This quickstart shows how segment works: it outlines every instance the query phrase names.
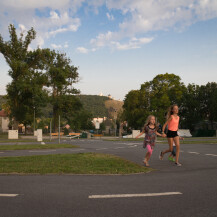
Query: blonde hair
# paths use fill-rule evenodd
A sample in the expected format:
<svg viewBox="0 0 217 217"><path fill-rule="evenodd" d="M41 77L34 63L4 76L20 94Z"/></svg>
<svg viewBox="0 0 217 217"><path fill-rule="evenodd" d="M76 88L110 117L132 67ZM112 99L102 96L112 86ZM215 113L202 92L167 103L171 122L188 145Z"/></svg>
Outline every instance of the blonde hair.
<svg viewBox="0 0 217 217"><path fill-rule="evenodd" d="M154 115L149 115L146 120L144 127L144 131L146 126L147 127L150 123L151 118L154 117L156 119ZM154 127L155 125L156 130L158 126L156 122L155 121Z"/></svg>
<svg viewBox="0 0 217 217"><path fill-rule="evenodd" d="M179 107L178 106L177 104L173 104L175 105L171 105L168 109L168 111L166 117L167 121L171 116L172 114L173 116L173 110L175 106Z"/></svg>

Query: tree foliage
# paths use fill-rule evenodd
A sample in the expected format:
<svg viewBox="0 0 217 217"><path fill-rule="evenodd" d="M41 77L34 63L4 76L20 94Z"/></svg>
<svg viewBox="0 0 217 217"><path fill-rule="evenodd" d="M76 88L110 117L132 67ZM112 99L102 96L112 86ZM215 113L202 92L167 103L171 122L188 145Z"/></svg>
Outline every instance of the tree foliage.
<svg viewBox="0 0 217 217"><path fill-rule="evenodd" d="M9 73L12 79L11 83L7 85L7 102L9 110L10 117L14 119L18 122L25 124L30 124L33 120L33 111L35 106L36 112L39 113L39 108L43 105L45 101L46 93L42 88L46 81L46 77L43 74L43 66L42 61L43 51L39 48L33 51L29 51L28 48L30 44L36 37L36 33L32 27L27 33L25 37L23 32L20 33L20 37L17 36L16 29L12 24L9 27L10 40L5 42L0 34L0 51L4 56L6 61L10 68Z"/></svg>
<svg viewBox="0 0 217 217"><path fill-rule="evenodd" d="M163 123L165 120L165 113L168 107L172 104L176 103L181 105L182 99L182 95L185 88L184 84L181 82L181 78L177 75L171 74L165 73L167 74L160 74L155 77L152 81L146 82L142 84L140 90L134 90L129 92L126 96L124 102L124 115L130 126L137 129L143 126L148 115L151 114L155 115L160 123Z"/></svg>
<svg viewBox="0 0 217 217"><path fill-rule="evenodd" d="M78 82L79 75L78 72L78 68L72 65L70 59L66 57L66 54L62 54L51 50L49 54L46 58L47 62L46 69L47 82L46 86L49 93L50 98L50 102L53 108L54 125L54 129L57 130L58 122L58 116L60 115L64 117L72 115L73 117L73 112L81 109L82 105L77 97L73 96L79 93L79 91L73 87L73 84Z"/></svg>

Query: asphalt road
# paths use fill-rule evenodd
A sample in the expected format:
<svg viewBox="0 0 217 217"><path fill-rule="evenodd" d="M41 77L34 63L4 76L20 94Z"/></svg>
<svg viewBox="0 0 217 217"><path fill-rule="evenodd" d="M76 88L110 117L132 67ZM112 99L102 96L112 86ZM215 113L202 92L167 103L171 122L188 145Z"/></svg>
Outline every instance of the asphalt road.
<svg viewBox="0 0 217 217"><path fill-rule="evenodd" d="M0 194L18 194L16 197L10 197L0 196L0 217L75 217L138 217L142 216L155 217L217 217L217 144L182 144L181 149L180 162L184 165L181 167L176 167L173 163L168 161L166 156L162 162L158 158L160 150L166 149L168 145L162 144L157 144L152 156L150 163L151 167L157 170L147 174L127 175L47 175L43 176L39 175L0 175ZM145 151L142 147L142 142L112 142L97 140L72 140L73 144L80 146L78 149L42 150L34 152L28 151L1 151L0 156L15 156L39 154L72 153L87 152L96 152L114 154L141 164ZM89 198L93 195L116 195L119 194L129 197L109 198ZM166 192L177 192L180 194L156 196L141 196L141 194L154 193L164 193Z"/></svg>

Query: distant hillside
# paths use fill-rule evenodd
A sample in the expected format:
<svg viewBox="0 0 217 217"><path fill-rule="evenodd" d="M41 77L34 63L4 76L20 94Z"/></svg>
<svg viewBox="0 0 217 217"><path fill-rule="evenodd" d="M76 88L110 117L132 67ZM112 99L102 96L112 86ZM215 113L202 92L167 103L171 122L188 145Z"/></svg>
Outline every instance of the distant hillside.
<svg viewBox="0 0 217 217"><path fill-rule="evenodd" d="M115 110L117 110L117 112L121 110L124 102L111 99L105 96L91 95L80 95L77 97L79 97L85 109L92 113L94 117L108 117L113 118L115 113Z"/></svg>
<svg viewBox="0 0 217 217"><path fill-rule="evenodd" d="M93 117L106 117L113 118L115 114L115 109L117 113L121 110L122 110L123 102L123 101L114 100L112 99L108 99L110 98L105 96L91 95L78 95L78 97L83 105L84 109L92 113L93 115ZM50 104L48 104L42 111L44 116L49 118L52 113L52 108ZM2 98L4 97L0 95L0 110L2 107L2 105L5 101L6 100Z"/></svg>

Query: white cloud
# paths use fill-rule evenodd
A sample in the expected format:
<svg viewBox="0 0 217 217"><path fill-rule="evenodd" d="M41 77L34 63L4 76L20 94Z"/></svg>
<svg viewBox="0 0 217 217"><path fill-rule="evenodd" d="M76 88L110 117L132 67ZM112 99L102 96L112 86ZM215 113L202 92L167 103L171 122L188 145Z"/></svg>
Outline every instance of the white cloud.
<svg viewBox="0 0 217 217"><path fill-rule="evenodd" d="M65 41L64 48L68 48L69 46L68 47L68 42L66 42Z"/></svg>
<svg viewBox="0 0 217 217"><path fill-rule="evenodd" d="M141 48L142 45L149 43L154 39L152 38L137 38L133 37L135 38L130 39L128 43L122 43L122 44L118 42L111 42L111 45L112 43L115 47L115 49L120 50L128 50Z"/></svg>
<svg viewBox="0 0 217 217"><path fill-rule="evenodd" d="M62 45L51 44L51 47L55 49L59 49L62 48Z"/></svg>
<svg viewBox="0 0 217 217"><path fill-rule="evenodd" d="M76 50L80 53L86 54L90 51L89 50L83 47L77 47L77 49Z"/></svg>
<svg viewBox="0 0 217 217"><path fill-rule="evenodd" d="M104 32L101 32L89 41L91 46L93 47L88 50L106 47L107 45L112 47L116 44L117 49L124 49L130 47L140 47L142 44L133 44L131 40L134 37L146 38L147 33L158 31L166 31L172 29L178 31L182 30L198 21L211 19L217 17L217 0L157 0L104 0L49 0L0 0L0 15L1 25L0 29L3 36L9 33L7 29L8 23L18 23L21 30L22 31L29 29L33 26L39 36L38 43L42 46L50 37L54 37L58 34L69 32L76 32L81 25L81 20L76 13L84 4L84 9L91 13L95 12L96 14L100 7L104 6L110 11L105 13L105 14L109 20L114 20L114 12L122 13L123 17L118 25L119 28L115 31L108 29ZM37 9L42 12L48 10L50 16L40 16L36 14L35 9ZM4 15L6 11L8 15Z"/></svg>
<svg viewBox="0 0 217 217"><path fill-rule="evenodd" d="M106 15L108 19L108 20L113 21L114 20L114 16L112 14L110 15L107 11Z"/></svg>

